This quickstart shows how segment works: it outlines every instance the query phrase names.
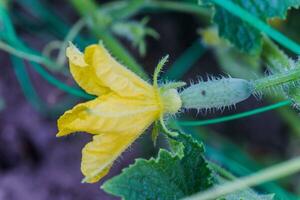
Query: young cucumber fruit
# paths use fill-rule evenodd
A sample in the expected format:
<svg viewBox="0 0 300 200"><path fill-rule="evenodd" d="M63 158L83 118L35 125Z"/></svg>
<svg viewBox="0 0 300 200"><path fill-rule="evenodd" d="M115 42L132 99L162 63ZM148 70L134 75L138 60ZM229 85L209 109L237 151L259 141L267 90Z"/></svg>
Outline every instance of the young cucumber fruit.
<svg viewBox="0 0 300 200"><path fill-rule="evenodd" d="M194 84L183 90L180 94L183 108L190 109L199 109L197 110L206 109L222 109L226 107L234 106L237 103L242 101L246 99L253 93L254 89L253 84L249 81L243 79L233 78L221 78L219 79L215 78L211 78L207 81L201 81L196 84Z"/></svg>

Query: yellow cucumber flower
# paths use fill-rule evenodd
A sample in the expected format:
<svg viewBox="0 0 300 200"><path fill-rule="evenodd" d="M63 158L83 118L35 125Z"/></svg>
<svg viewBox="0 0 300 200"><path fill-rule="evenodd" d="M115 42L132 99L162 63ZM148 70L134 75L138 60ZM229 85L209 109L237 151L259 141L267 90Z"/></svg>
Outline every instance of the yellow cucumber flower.
<svg viewBox="0 0 300 200"><path fill-rule="evenodd" d="M155 72L153 85L148 83L119 63L112 57L102 44L96 45L91 45L86 48L84 54L79 51L74 45L70 44L66 51L67 56L69 60L70 70L77 83L88 93L98 97L93 100L78 104L72 109L64 113L58 120L58 131L57 136L64 136L74 132L86 132L94 135L93 140L86 145L82 151L82 157L81 170L85 177L84 182L92 183L98 181L107 174L117 157L131 145L155 120L160 120L164 129L166 129L162 117L166 114L175 114L181 107L181 100L175 87L183 86L180 84L171 84L160 87L157 84L157 77L166 59L159 64Z"/></svg>

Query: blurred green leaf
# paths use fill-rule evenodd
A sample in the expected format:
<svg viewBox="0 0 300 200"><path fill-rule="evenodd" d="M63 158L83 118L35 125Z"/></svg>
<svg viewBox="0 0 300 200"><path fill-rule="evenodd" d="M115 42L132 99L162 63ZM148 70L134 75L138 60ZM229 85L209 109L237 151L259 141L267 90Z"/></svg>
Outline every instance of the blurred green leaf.
<svg viewBox="0 0 300 200"><path fill-rule="evenodd" d="M262 37L261 33L245 22L239 18L233 15L222 7L215 5L215 14L213 18L214 22L218 25L219 29L219 34L230 41L241 50L248 53L256 53L261 49ZM255 0L251 1L245 0L227 0L233 2L240 6L262 20L266 22L268 19L276 17L285 18L287 10L292 7L298 7L300 4L300 0L271 0L273 1L265 0ZM205 3L213 3L213 0L203 0L199 2Z"/></svg>
<svg viewBox="0 0 300 200"><path fill-rule="evenodd" d="M133 46L138 48L139 52L141 55L145 55L146 51L146 42L145 40L147 36L157 39L159 38L159 34L153 29L146 26L148 22L149 21L147 17L146 17L139 21L123 21L117 22L112 25L112 29L113 33L114 33L124 38L125 38L131 42Z"/></svg>
<svg viewBox="0 0 300 200"><path fill-rule="evenodd" d="M114 1L103 5L101 10L105 12L110 13L111 16L114 21L123 20L127 19L132 16L138 13L141 8L146 4L147 0L125 0L123 1Z"/></svg>
<svg viewBox="0 0 300 200"><path fill-rule="evenodd" d="M5 101L1 96L0 98L0 111L2 111L5 107Z"/></svg>
<svg viewBox="0 0 300 200"><path fill-rule="evenodd" d="M135 163L128 168L123 170L122 174L114 177L105 183L102 187L105 191L128 200L159 199L169 200L178 199L206 189L212 185L211 180L211 171L208 167L208 165L203 156L204 151L203 146L187 135L181 134L176 138L176 141L182 143L184 147L184 155L181 159L179 155L174 154L162 149L159 152L158 158L149 160L137 159Z"/></svg>
<svg viewBox="0 0 300 200"><path fill-rule="evenodd" d="M260 60L260 55L251 55L242 53L238 49L233 47L229 42L225 40L220 38L218 32L217 28L214 26L212 26L207 28L199 30L199 34L201 34L203 42L206 46L211 48L214 52L220 66L222 70L234 77L237 77L247 79L256 79L261 70L262 66Z"/></svg>

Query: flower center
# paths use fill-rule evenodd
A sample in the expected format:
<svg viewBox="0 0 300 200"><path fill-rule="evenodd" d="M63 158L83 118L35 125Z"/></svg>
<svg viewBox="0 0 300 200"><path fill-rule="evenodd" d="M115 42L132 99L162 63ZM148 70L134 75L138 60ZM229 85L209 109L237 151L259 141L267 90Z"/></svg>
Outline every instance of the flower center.
<svg viewBox="0 0 300 200"><path fill-rule="evenodd" d="M182 102L178 93L176 89L168 89L164 90L161 90L160 93L160 97L162 105L163 111L164 113L175 114L176 114L181 107L182 106Z"/></svg>

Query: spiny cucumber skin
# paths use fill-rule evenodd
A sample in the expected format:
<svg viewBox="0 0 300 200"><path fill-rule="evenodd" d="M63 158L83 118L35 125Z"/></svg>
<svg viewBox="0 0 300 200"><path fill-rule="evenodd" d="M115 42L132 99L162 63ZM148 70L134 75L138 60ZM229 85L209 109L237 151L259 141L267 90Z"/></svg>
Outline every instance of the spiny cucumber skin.
<svg viewBox="0 0 300 200"><path fill-rule="evenodd" d="M206 109L214 109L212 108L222 109L226 107L229 107L248 98L252 94L254 89L252 83L248 81L243 79L231 78L223 78L221 79L214 79L203 82L200 82L189 87L183 90L180 94L183 105L183 108L190 109L199 109L197 110Z"/></svg>

